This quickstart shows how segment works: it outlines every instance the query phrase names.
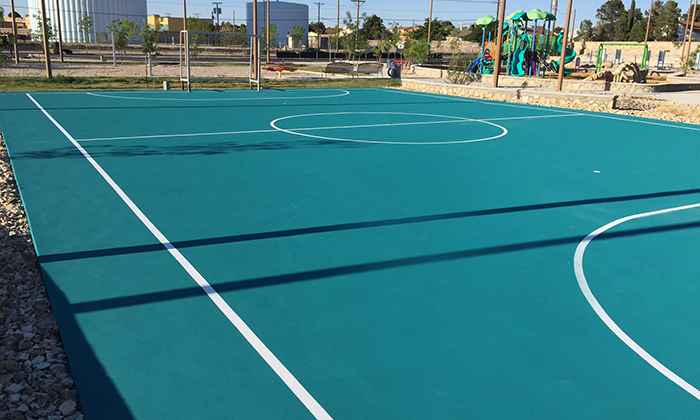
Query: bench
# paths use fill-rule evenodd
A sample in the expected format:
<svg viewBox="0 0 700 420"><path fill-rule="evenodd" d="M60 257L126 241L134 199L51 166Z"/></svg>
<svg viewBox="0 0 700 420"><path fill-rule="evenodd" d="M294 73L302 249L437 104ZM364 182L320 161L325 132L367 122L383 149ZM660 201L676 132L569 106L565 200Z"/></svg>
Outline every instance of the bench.
<svg viewBox="0 0 700 420"><path fill-rule="evenodd" d="M337 63L330 63L325 66L323 72L324 75L333 74L347 74L352 77L354 73L354 66L350 63L344 63L341 62Z"/></svg>
<svg viewBox="0 0 700 420"><path fill-rule="evenodd" d="M357 65L355 71L355 75L359 76L361 74L374 74L378 77L380 76L383 67L381 64L373 63L361 63Z"/></svg>

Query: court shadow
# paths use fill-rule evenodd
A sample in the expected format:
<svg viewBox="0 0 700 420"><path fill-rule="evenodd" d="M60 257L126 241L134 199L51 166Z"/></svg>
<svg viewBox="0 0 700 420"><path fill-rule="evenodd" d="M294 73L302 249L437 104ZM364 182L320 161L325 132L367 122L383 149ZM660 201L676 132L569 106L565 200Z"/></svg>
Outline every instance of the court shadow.
<svg viewBox="0 0 700 420"><path fill-rule="evenodd" d="M692 189L611 197L586 199L489 209L447 213L361 222L354 222L294 229L281 230L237 235L232 235L192 240L172 242L172 245L179 249L279 238L304 235L372 228L458 219L482 216L505 214L589 205L622 202L696 194L700 194L700 188ZM40 262L50 262L150 252L164 250L163 246L159 243L123 247L43 255L39 258Z"/></svg>
<svg viewBox="0 0 700 420"><path fill-rule="evenodd" d="M54 312L54 316L58 324L79 394L82 408L86 418L95 418L105 420L133 420L134 417L92 349L76 319L76 313L74 306L69 303L65 295L46 272L42 271L42 275Z"/></svg>
<svg viewBox="0 0 700 420"><path fill-rule="evenodd" d="M295 139L288 141L270 141L255 143L236 142L232 141L171 146L141 145L128 146L114 145L91 145L85 146L93 158L108 157L176 156L188 156L193 155L206 156L255 151L276 151L296 149L321 148L339 148L346 149L351 148L370 147L370 144L354 142L313 139L305 139L299 140ZM83 155L76 148L72 146L38 151L13 153L13 159L84 159Z"/></svg>

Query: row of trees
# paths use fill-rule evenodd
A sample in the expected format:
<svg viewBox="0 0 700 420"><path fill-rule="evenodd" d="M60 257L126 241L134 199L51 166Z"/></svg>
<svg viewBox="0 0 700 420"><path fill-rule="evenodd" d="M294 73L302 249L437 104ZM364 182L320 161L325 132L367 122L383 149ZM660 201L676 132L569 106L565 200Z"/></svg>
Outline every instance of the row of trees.
<svg viewBox="0 0 700 420"><path fill-rule="evenodd" d="M628 41L641 42L645 39L647 23L649 16L649 10L645 11L644 16L633 0L629 9L626 9L621 0L609 0L597 10L598 23L594 26L591 20L586 19L582 20L579 33L577 39L595 41ZM676 41L679 35L678 28L678 22L681 17L681 11L676 1L672 0L656 0L653 6L649 31L649 41Z"/></svg>

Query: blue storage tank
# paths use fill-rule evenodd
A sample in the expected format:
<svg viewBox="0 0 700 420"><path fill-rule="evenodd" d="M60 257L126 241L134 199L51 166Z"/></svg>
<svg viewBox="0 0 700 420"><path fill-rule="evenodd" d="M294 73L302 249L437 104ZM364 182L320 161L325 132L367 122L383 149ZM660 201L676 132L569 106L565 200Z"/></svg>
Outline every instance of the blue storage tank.
<svg viewBox="0 0 700 420"><path fill-rule="evenodd" d="M292 32L293 27L299 25L304 26L305 34L301 44L308 45L309 6L305 4L294 3L278 1L270 1L270 25L276 25L277 36L271 33L270 37L272 46L277 47L281 45L287 45L287 35ZM248 34L253 35L253 3L249 1L246 5L246 23ZM258 15L258 29L262 34L262 29L265 25L265 5L263 0L257 1Z"/></svg>

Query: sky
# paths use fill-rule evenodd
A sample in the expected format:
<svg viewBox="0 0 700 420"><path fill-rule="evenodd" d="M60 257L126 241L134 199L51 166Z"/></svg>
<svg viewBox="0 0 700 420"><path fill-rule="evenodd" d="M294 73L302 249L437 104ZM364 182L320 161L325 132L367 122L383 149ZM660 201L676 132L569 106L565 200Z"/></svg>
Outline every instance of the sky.
<svg viewBox="0 0 700 420"><path fill-rule="evenodd" d="M361 5L360 13L375 14L380 17L387 26L392 21L398 22L400 26L408 26L415 22L421 25L430 14L430 0L367 0ZM433 0L433 18L451 21L457 28L462 22L465 26L475 23L476 19L490 14L496 17L496 3L491 0ZM309 4L309 22L315 22L318 18L318 7L315 3L322 3L320 11L322 20L327 27L336 26L338 1L284 0L289 2ZM174 17L181 17L183 10L183 0L148 0L148 14L157 14L164 16L170 14ZM578 28L582 19L589 19L595 24L595 11L607 0L573 0L572 8L576 10L576 18L575 27ZM236 24L244 23L245 15L245 0L222 0L220 20L232 22L235 11ZM506 15L521 9L527 11L537 7L549 12L551 0L506 0ZM211 0L187 0L187 16L211 17L214 6ZM563 27L566 16L567 0L558 0L557 25ZM354 17L356 13L356 5L349 0L340 0L341 24L346 11L350 11ZM21 15L28 14L28 0L15 0L15 8ZM0 0L0 5L8 14L10 7L10 0ZM644 12L650 5L643 4L640 0L637 5ZM622 0L626 7L630 7L631 0Z"/></svg>

